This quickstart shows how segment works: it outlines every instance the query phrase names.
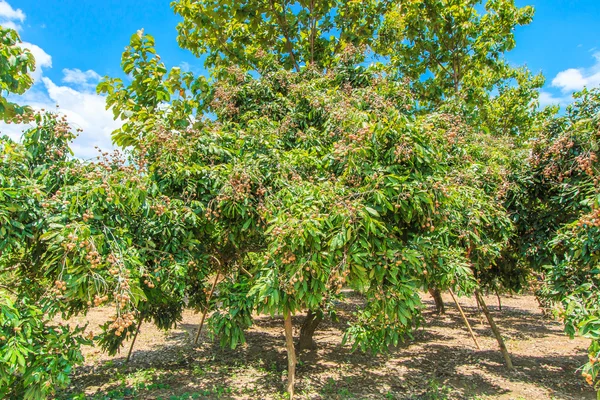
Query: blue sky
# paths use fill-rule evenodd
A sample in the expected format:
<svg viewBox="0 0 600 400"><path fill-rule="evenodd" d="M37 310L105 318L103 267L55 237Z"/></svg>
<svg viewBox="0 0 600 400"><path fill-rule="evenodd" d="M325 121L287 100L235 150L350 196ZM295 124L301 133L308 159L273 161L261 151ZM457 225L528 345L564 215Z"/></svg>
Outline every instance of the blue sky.
<svg viewBox="0 0 600 400"><path fill-rule="evenodd" d="M0 0L0 24L17 28L23 40L37 58L39 68L34 75L36 83L22 100L39 108L60 104L61 108L84 132L75 145L75 152L84 158L94 155L93 147L110 148L110 133L118 124L112 120L112 114L104 110L104 98L95 94L94 87L101 75L120 75L120 56L131 35L141 28L155 37L158 52L169 66L179 65L196 71L202 70L201 62L177 46L175 27L179 20L169 6L169 0ZM600 85L600 0L517 0L517 5L532 5L537 9L533 24L517 29L517 48L507 55L508 60L515 65L526 65L534 72L543 72L548 80L540 98L543 104L568 104L572 91L583 87ZM0 125L0 132L19 137L21 127Z"/></svg>

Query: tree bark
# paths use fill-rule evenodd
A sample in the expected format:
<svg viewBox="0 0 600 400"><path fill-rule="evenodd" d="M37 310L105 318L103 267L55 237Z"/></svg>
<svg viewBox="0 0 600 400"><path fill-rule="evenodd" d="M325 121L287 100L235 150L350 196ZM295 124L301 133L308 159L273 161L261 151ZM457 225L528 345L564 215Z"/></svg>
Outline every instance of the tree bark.
<svg viewBox="0 0 600 400"><path fill-rule="evenodd" d="M285 332L286 344L288 359L288 374L287 391L289 395L289 400L293 399L294 395L295 376L296 360L296 355L294 346L293 335L293 329L292 322L291 313L284 317L284 324Z"/></svg>
<svg viewBox="0 0 600 400"><path fill-rule="evenodd" d="M204 322L209 310L209 305L216 286L218 282L220 271L217 271L217 274L214 281L209 294L207 298L207 301L205 309L202 316L196 336L194 342L195 346L197 344L202 330Z"/></svg>
<svg viewBox="0 0 600 400"><path fill-rule="evenodd" d="M131 344L127 355L125 363L128 363L130 360L136 339L140 330L144 317L143 315L140 315L140 319L136 328L136 330Z"/></svg>
<svg viewBox="0 0 600 400"><path fill-rule="evenodd" d="M502 311L502 307L500 294L499 294L498 290L495 290L496 296L497 296L498 304L499 311Z"/></svg>
<svg viewBox="0 0 600 400"><path fill-rule="evenodd" d="M435 288L430 288L429 291L430 295L433 297L435 304L437 312L437 313L442 315L445 314L445 307L441 293L439 289Z"/></svg>
<svg viewBox="0 0 600 400"><path fill-rule="evenodd" d="M318 347L314 340L313 336L319 324L323 320L323 315L321 311L315 311L309 310L307 314L301 327L300 332L299 338L296 345L298 353L304 350L314 350Z"/></svg>
<svg viewBox="0 0 600 400"><path fill-rule="evenodd" d="M510 370L514 369L510 356L500 332L491 315L484 301L483 297L479 291L475 291L475 295L487 319L499 345L501 351L506 363L507 368Z"/></svg>

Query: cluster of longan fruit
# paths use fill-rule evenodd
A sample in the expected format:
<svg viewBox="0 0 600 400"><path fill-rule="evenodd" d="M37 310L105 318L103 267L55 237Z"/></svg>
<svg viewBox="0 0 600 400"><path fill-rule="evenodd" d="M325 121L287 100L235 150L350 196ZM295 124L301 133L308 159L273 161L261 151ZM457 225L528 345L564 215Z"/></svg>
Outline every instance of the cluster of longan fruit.
<svg viewBox="0 0 600 400"><path fill-rule="evenodd" d="M155 204L150 206L150 208L158 215L156 216L161 216L165 213L167 209L165 205L161 204Z"/></svg>
<svg viewBox="0 0 600 400"><path fill-rule="evenodd" d="M578 221L577 225L584 228L591 227L600 227L600 208L596 208L591 213L584 216Z"/></svg>
<svg viewBox="0 0 600 400"><path fill-rule="evenodd" d="M359 129L356 133L351 133L346 137L350 140L358 145L360 145L366 140L370 133L370 129L368 127L364 127Z"/></svg>
<svg viewBox="0 0 600 400"><path fill-rule="evenodd" d="M109 329L115 329L115 336L121 336L124 331L132 325L133 325L135 318L134 314L132 312L128 312L116 317L113 323L109 325Z"/></svg>
<svg viewBox="0 0 600 400"><path fill-rule="evenodd" d="M237 94L237 90L232 90L232 87L227 87L218 85L214 92L214 97L210 105L216 109L222 109L225 114L231 116L237 114L239 110L235 104Z"/></svg>
<svg viewBox="0 0 600 400"><path fill-rule="evenodd" d="M586 380L586 381L589 385L593 385L594 379L593 381L593 376L591 374L584 372L583 371L582 375Z"/></svg>
<svg viewBox="0 0 600 400"><path fill-rule="evenodd" d="M352 150L352 146L341 141L339 141L334 143L333 148L333 154L337 156L343 156L351 150Z"/></svg>
<svg viewBox="0 0 600 400"><path fill-rule="evenodd" d="M302 282L304 281L304 277L301 273L297 275L299 276L294 276L290 281L290 282L292 285L298 282Z"/></svg>
<svg viewBox="0 0 600 400"><path fill-rule="evenodd" d="M563 151L565 152L569 150L574 146L574 142L567 136L563 136L555 141L554 142L548 149L548 153L555 156L560 155Z"/></svg>
<svg viewBox="0 0 600 400"><path fill-rule="evenodd" d="M422 227L420 228L429 230L433 232L435 229L435 225L434 227L433 220L429 217L428 216L425 223L420 226Z"/></svg>
<svg viewBox="0 0 600 400"><path fill-rule="evenodd" d="M580 170L585 171L587 175L592 176L594 175L594 172L592 168L593 164L593 163L597 161L597 155L593 152L589 154L590 155L584 154L580 155L576 157L576 161Z"/></svg>
<svg viewBox="0 0 600 400"><path fill-rule="evenodd" d="M56 295L59 295L66 291L67 288L66 283L66 282L61 280L57 280L54 282L54 286L56 286L50 291Z"/></svg>
<svg viewBox="0 0 600 400"><path fill-rule="evenodd" d="M396 157L396 160L400 161L408 159L412 156L414 150L409 145L405 143L400 143L402 144L398 144L394 150L394 153Z"/></svg>
<svg viewBox="0 0 600 400"><path fill-rule="evenodd" d="M209 208L208 207L205 213L205 217L209 220L211 220L214 216L214 218L218 218L220 215L220 214L219 210L213 210Z"/></svg>
<svg viewBox="0 0 600 400"><path fill-rule="evenodd" d="M76 243L78 239L78 237L76 234L72 233L71 233L66 237L70 240L69 241L68 243L63 243L63 247L68 251L72 251L76 246L77 245Z"/></svg>
<svg viewBox="0 0 600 400"><path fill-rule="evenodd" d="M297 260L295 254L291 253L292 252L287 252L286 255L283 256L281 261L283 265L284 264L290 264Z"/></svg>
<svg viewBox="0 0 600 400"><path fill-rule="evenodd" d="M112 266L116 266L118 264L118 260L116 256L112 253L107 256L107 262L111 264Z"/></svg>
<svg viewBox="0 0 600 400"><path fill-rule="evenodd" d="M239 66L235 65L231 65L226 68L227 73L235 78L238 83L240 83L244 82L245 78L245 74L244 72ZM262 50L260 49L256 53L258 56L258 52ZM264 51L261 53L264 54Z"/></svg>
<svg viewBox="0 0 600 400"><path fill-rule="evenodd" d="M115 299L122 308L126 306L130 299L130 296L126 293L118 293L114 295Z"/></svg>
<svg viewBox="0 0 600 400"><path fill-rule="evenodd" d="M109 298L108 295L101 296L95 295L94 298L93 303L95 307L97 307L108 301ZM92 302L88 301L88 306L91 306Z"/></svg>
<svg viewBox="0 0 600 400"><path fill-rule="evenodd" d="M83 215L83 221L86 222L93 218L94 216L92 212L88 210L86 210Z"/></svg>
<svg viewBox="0 0 600 400"><path fill-rule="evenodd" d="M18 114L13 117L13 121L19 124L25 123L29 123L33 121L34 121L34 115L41 115L41 113L37 113L33 114L29 113L25 113L23 114Z"/></svg>
<svg viewBox="0 0 600 400"><path fill-rule="evenodd" d="M271 232L274 236L278 236L283 234L284 232L284 230L280 227L274 227Z"/></svg>
<svg viewBox="0 0 600 400"><path fill-rule="evenodd" d="M349 270L347 269L340 274L335 273L331 275L329 282L329 287L334 290L336 294L339 294L345 283L348 275L349 275Z"/></svg>
<svg viewBox="0 0 600 400"><path fill-rule="evenodd" d="M243 173L237 176L233 175L230 179L229 184L233 191L233 200L238 201L242 200L247 197L247 196L251 191L251 179L247 174Z"/></svg>
<svg viewBox="0 0 600 400"><path fill-rule="evenodd" d="M154 288L155 286L155 285L149 276L148 277L144 279L143 283L149 287L150 288ZM160 281L160 278L158 277L155 279L158 281Z"/></svg>
<svg viewBox="0 0 600 400"><path fill-rule="evenodd" d="M111 275L115 276L119 274L120 270L118 266L112 266L108 271Z"/></svg>
<svg viewBox="0 0 600 400"><path fill-rule="evenodd" d="M102 263L102 259L100 255L97 250L93 249L91 243L86 241L85 244L86 244L89 251L88 252L85 257L86 259L90 264L92 269L98 268L101 264Z"/></svg>

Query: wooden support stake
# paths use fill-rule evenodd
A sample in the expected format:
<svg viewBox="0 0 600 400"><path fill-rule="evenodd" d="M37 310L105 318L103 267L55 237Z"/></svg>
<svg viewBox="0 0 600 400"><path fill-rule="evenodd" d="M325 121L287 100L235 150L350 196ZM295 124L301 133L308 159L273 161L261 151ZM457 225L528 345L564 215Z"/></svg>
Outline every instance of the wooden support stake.
<svg viewBox="0 0 600 400"><path fill-rule="evenodd" d="M499 345L502 354L505 360L507 368L512 371L514 368L509 354L499 330L492 317L484 301L483 297L478 290L474 292L478 300L494 334Z"/></svg>
<svg viewBox="0 0 600 400"><path fill-rule="evenodd" d="M296 360L296 355L294 346L293 335L293 330L291 314L290 312L287 316L284 316L284 323L286 343L288 359L288 374L287 391L289 395L289 400L293 399L294 395L295 376Z"/></svg>
<svg viewBox="0 0 600 400"><path fill-rule="evenodd" d="M143 315L140 315L140 319L137 326L134 336L127 355L125 363L128 363L130 360L136 339L140 330L144 317Z"/></svg>
<svg viewBox="0 0 600 400"><path fill-rule="evenodd" d="M194 341L194 345L197 345L203 326L204 322L209 310L209 305L216 286L218 282L220 271L217 271L217 274L214 281L207 299L207 303L201 319L199 327Z"/></svg>
<svg viewBox="0 0 600 400"><path fill-rule="evenodd" d="M476 346L478 350L481 350L480 346L477 340L469 322L460 305L454 293L450 287L449 291L461 315L464 322L467 327L470 334L475 343Z"/></svg>

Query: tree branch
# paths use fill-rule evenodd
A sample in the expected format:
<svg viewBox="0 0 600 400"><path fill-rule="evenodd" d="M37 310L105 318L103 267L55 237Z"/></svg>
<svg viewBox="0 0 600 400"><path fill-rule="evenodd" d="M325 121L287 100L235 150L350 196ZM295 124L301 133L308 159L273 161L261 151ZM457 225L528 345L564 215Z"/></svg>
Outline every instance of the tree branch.
<svg viewBox="0 0 600 400"><path fill-rule="evenodd" d="M293 51L293 45L290 38L287 24L286 20L286 16L285 9L286 11L285 3L282 4L283 9L283 14L278 13L275 8L275 4L273 0L270 0L271 9L277 18L281 27L286 43L286 47L289 54L292 62L297 72L301 71L300 69Z"/></svg>

